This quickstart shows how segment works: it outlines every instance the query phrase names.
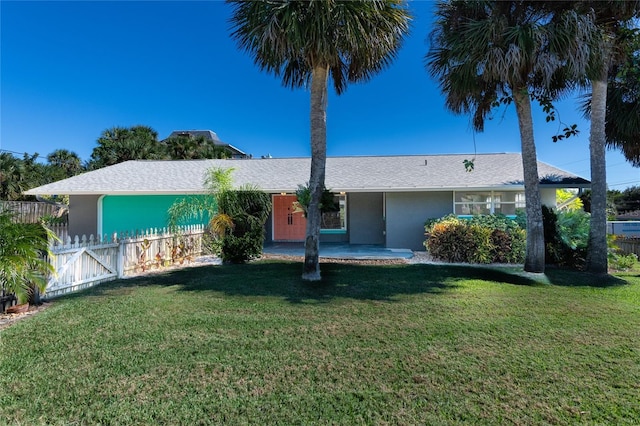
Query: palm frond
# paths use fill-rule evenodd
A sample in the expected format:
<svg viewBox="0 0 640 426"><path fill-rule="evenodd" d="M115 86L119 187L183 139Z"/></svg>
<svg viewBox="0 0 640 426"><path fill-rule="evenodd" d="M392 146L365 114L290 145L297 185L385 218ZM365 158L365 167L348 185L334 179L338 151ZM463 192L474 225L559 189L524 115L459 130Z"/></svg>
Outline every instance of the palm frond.
<svg viewBox="0 0 640 426"><path fill-rule="evenodd" d="M293 88L309 85L312 68L319 66L330 68L335 91L339 94L345 90L348 83L366 81L391 63L399 51L404 37L408 32L411 17L403 0L371 0L273 1L253 1L227 0L233 9L231 21L231 35L237 41L239 48L249 53L258 67L281 78L284 85Z"/></svg>

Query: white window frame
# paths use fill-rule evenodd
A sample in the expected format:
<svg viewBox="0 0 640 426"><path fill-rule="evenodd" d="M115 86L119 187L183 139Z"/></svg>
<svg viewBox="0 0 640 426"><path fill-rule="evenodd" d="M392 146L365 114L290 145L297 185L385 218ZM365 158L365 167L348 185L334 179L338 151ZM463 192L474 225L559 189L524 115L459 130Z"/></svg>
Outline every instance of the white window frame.
<svg viewBox="0 0 640 426"><path fill-rule="evenodd" d="M514 205L514 211L525 207L525 198L524 191L486 190L485 191L479 190L475 191L469 190L463 191L453 191L453 210L454 214L460 217L470 217L475 214L459 214L457 208L458 206L467 205L473 206L477 205L487 208L489 212L480 214L494 214L497 206L499 208L503 205ZM471 194L477 194L485 196L485 199L478 201L456 201L456 193ZM505 193L514 193L514 201L504 201L502 195ZM508 217L515 217L515 215L505 215ZM490 195L486 198L487 193Z"/></svg>
<svg viewBox="0 0 640 426"><path fill-rule="evenodd" d="M334 193L334 197L338 197L338 202L340 207L339 211L341 224L341 228L332 228L334 229L321 228L320 232L323 234L331 234L333 233L338 234L342 234L347 232L347 197L346 193Z"/></svg>

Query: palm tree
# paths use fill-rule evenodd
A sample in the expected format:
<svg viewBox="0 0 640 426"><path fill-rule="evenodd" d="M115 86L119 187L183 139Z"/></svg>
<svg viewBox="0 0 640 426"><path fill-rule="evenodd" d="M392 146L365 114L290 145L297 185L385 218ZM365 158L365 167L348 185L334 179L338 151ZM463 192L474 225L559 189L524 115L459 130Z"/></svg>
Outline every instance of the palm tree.
<svg viewBox="0 0 640 426"><path fill-rule="evenodd" d="M625 62L613 68L610 74L607 91L606 130L606 139L608 147L621 150L626 159L635 167L640 167L640 30L635 28L627 45Z"/></svg>
<svg viewBox="0 0 640 426"><path fill-rule="evenodd" d="M579 2L579 7L593 10L601 39L600 60L590 76L591 83L590 112L591 125L590 136L591 194L591 213L589 239L589 249L587 257L587 270L594 273L607 273L608 267L606 228L606 162L605 151L607 140L607 111L614 111L607 107L608 98L611 94L618 117L609 117L612 123L617 123L618 127L609 126L609 134L614 145L622 146L623 152L630 154L639 144L633 139L638 133L638 104L628 103L622 95L620 86L615 85L612 91L608 92L608 82L611 76L611 71L617 69L616 65L624 61L624 50L620 35L625 32L625 21L640 17L640 1L599 1ZM632 114L626 122L622 121L624 114ZM630 74L637 77L637 71L631 67Z"/></svg>
<svg viewBox="0 0 640 426"><path fill-rule="evenodd" d="M409 28L410 15L403 0L368 0L256 1L226 0L233 6L232 23L232 36L238 41L240 48L252 55L255 63L261 69L281 77L284 85L293 88L310 87L311 166L309 184L311 195L305 240L305 257L302 277L306 280L316 281L321 279L319 266L320 206L325 180L326 148L326 113L329 77L331 77L336 94L341 94L350 82L366 81L391 63L395 57Z"/></svg>
<svg viewBox="0 0 640 426"><path fill-rule="evenodd" d="M20 198L23 191L29 189L29 185L27 181L27 173L23 161L15 157L9 153L0 153L0 200L16 200Z"/></svg>
<svg viewBox="0 0 640 426"><path fill-rule="evenodd" d="M78 155L74 152L64 149L58 149L48 154L47 159L48 163L52 166L63 170L65 177L71 177L78 174L82 171L82 164Z"/></svg>
<svg viewBox="0 0 640 426"><path fill-rule="evenodd" d="M46 276L54 272L53 267L41 254L49 254L49 239L53 234L40 224L34 224L18 223L13 220L13 213L6 211L0 211L0 287L10 293L15 293L20 302L25 302L34 295L35 288L44 293L46 286Z"/></svg>
<svg viewBox="0 0 640 426"><path fill-rule="evenodd" d="M527 227L527 245L524 269L530 272L544 272L545 261L544 237L536 151L531 110L531 97L543 101L552 100L571 84L571 77L583 75L588 56L584 43L591 35L591 20L570 10L562 14L553 14L543 2L509 1L459 1L438 3L436 12L437 20L431 34L432 45L426 56L428 70L433 77L440 81L440 87L446 97L446 106L455 113L471 113L473 130L483 131L485 120L491 109L501 102L515 104L520 132L526 203Z"/></svg>
<svg viewBox="0 0 640 426"><path fill-rule="evenodd" d="M167 157L163 148L157 140L157 132L150 127L139 125L130 128L120 127L115 127L104 130L97 141L98 145L92 152L90 161L88 165L90 169L95 169L111 165L130 160L151 159L164 159Z"/></svg>
<svg viewBox="0 0 640 426"><path fill-rule="evenodd" d="M204 136L193 137L180 135L166 139L163 143L166 147L166 152L171 159L223 159L231 156L227 148L217 145L212 141L207 140Z"/></svg>
<svg viewBox="0 0 640 426"><path fill-rule="evenodd" d="M259 256L262 252L264 240L264 225L272 208L270 195L261 190L256 185L243 185L238 188L233 188L232 169L213 168L208 170L204 184L207 190L206 197L187 197L175 202L169 209L169 226L174 229L184 218L208 215L209 226L213 239L211 248L221 257L224 262L243 263Z"/></svg>

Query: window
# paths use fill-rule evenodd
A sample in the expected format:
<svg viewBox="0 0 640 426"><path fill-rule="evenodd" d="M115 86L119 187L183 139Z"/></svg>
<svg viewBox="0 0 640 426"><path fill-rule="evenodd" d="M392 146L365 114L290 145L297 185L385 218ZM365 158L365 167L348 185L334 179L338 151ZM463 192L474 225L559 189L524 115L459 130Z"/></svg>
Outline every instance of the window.
<svg viewBox="0 0 640 426"><path fill-rule="evenodd" d="M494 213L509 216L515 216L517 210L525 207L524 192L488 191L479 191L477 192L454 192L454 213L459 216L480 215L492 214Z"/></svg>
<svg viewBox="0 0 640 426"><path fill-rule="evenodd" d="M346 194L336 194L334 197L334 210L322 213L321 222L321 231L324 233L332 233L336 232L341 233L346 231Z"/></svg>

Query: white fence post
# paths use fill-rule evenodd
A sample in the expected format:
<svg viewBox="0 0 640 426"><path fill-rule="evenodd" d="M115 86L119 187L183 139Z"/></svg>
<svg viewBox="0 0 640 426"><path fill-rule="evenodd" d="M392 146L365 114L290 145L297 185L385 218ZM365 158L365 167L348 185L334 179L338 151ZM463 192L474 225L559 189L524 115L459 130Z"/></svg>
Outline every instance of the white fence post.
<svg viewBox="0 0 640 426"><path fill-rule="evenodd" d="M119 278L123 278L124 276L124 240L119 240L118 244L117 265L117 277Z"/></svg>

